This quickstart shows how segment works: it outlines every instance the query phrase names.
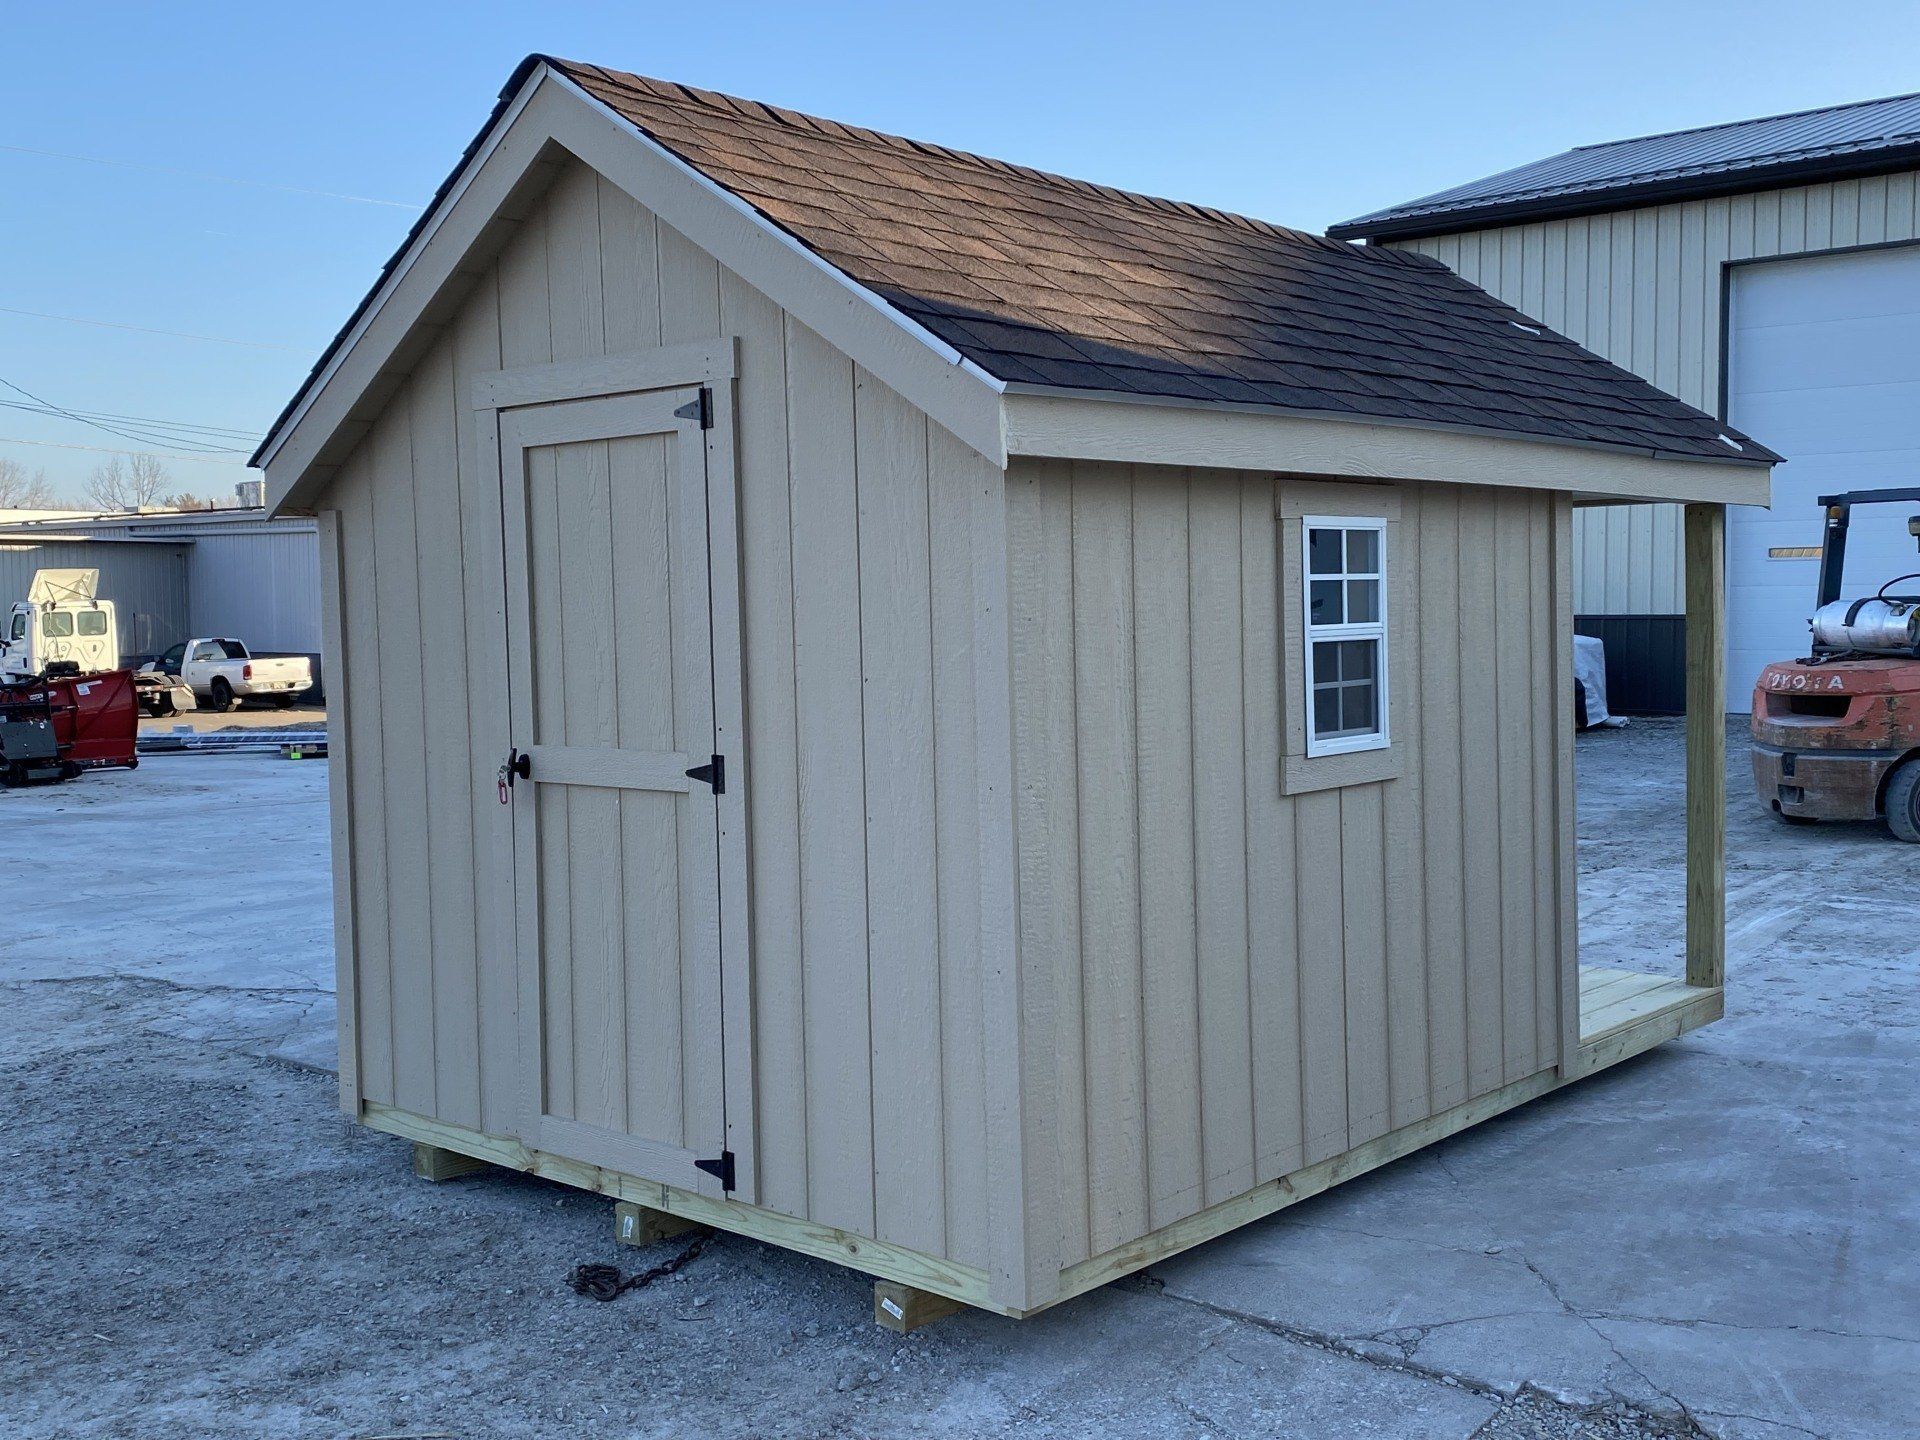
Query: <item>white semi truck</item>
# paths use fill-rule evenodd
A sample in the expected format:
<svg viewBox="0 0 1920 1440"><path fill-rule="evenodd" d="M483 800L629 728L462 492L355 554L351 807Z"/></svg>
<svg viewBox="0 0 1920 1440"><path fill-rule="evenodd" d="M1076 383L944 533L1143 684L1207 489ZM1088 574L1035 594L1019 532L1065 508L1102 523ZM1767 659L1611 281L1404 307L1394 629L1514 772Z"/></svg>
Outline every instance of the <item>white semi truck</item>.
<svg viewBox="0 0 1920 1440"><path fill-rule="evenodd" d="M36 572L26 599L12 603L0 639L0 684L25 682L58 666L72 665L78 674L96 674L123 669L118 643L117 615L113 601L98 598L98 569L43 569ZM189 686L146 669L132 675L137 701L148 714L159 716L196 708L195 696Z"/></svg>
<svg viewBox="0 0 1920 1440"><path fill-rule="evenodd" d="M4 636L0 641L0 680L22 680L43 674L53 662L74 661L82 674L119 669L117 618L113 601L97 599L98 569L43 569L36 572L25 600L12 603Z"/></svg>

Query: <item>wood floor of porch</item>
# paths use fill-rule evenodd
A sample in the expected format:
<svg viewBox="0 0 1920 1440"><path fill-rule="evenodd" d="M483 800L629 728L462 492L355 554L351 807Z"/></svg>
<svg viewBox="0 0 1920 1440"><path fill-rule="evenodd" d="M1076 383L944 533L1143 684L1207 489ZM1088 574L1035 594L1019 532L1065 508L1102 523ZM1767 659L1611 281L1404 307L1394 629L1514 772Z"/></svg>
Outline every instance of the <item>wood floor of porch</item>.
<svg viewBox="0 0 1920 1440"><path fill-rule="evenodd" d="M1585 965L1580 967L1580 1073L1591 1073L1719 1018L1724 1014L1724 988L1689 985L1682 979L1649 975L1627 970Z"/></svg>

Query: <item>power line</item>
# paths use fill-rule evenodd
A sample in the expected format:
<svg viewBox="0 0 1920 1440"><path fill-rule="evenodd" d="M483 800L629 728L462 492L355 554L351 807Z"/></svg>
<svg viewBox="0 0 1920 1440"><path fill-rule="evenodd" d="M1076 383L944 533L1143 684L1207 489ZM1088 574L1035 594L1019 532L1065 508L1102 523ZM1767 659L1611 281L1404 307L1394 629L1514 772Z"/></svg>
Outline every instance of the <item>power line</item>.
<svg viewBox="0 0 1920 1440"><path fill-rule="evenodd" d="M222 447L203 444L189 437L176 435L157 435L153 432L124 428L85 416L54 404L1 376L0 385L21 395L43 407L42 413L51 413L90 427L144 444L161 443L172 444L197 449L203 454L240 453L239 447Z"/></svg>
<svg viewBox="0 0 1920 1440"><path fill-rule="evenodd" d="M192 438L205 438L210 444L213 439L232 439L257 444L259 437L256 432L230 427L200 425L195 423L91 410L66 410L56 407L12 401L0 400L0 408L11 408L28 413L123 422L154 429L188 432Z"/></svg>
<svg viewBox="0 0 1920 1440"><path fill-rule="evenodd" d="M160 459L195 462L248 468L244 461L225 459L205 454L178 454L145 450L137 451L118 448L0 436L0 444L16 444L127 456L150 455Z"/></svg>
<svg viewBox="0 0 1920 1440"><path fill-rule="evenodd" d="M91 318L70 316L9 307L0 307L0 313L164 336L253 348L274 350L305 354L312 353L315 347L297 346L237 339L148 327Z"/></svg>
<svg viewBox="0 0 1920 1440"><path fill-rule="evenodd" d="M73 409L71 413L97 419L126 422L195 431L241 439L257 438L257 432L246 428L212 425L104 411ZM26 410L36 410L42 407L15 401L0 401L0 405ZM56 407L53 413L59 413Z"/></svg>
<svg viewBox="0 0 1920 1440"><path fill-rule="evenodd" d="M47 150L0 143L0 151L68 161L172 175L244 187L258 188L376 206L418 211L425 207L418 204L253 179L227 176L181 168Z"/></svg>

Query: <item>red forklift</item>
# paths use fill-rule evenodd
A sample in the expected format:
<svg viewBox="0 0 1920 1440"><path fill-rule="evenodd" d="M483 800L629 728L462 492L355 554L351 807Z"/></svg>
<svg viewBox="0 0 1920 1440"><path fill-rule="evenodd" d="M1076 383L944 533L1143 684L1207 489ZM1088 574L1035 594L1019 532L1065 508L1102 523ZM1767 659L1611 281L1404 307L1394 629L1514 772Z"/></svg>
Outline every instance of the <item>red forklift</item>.
<svg viewBox="0 0 1920 1440"><path fill-rule="evenodd" d="M1852 507L1863 504L1920 503L1920 487L1849 492L1819 498L1826 520L1809 656L1766 666L1755 685L1752 707L1752 759L1759 798L1785 822L1884 819L1897 839L1920 844L1920 595L1891 593L1902 582L1920 581L1920 572L1896 576L1865 597L1842 599L1843 574ZM1920 513L1908 518L1907 531L1920 542Z"/></svg>

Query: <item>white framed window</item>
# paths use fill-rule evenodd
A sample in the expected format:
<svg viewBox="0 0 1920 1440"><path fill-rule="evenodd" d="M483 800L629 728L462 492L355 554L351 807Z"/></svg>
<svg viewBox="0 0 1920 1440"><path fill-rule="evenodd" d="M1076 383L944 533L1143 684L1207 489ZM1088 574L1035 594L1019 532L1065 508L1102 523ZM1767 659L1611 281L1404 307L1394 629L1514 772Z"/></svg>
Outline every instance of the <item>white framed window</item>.
<svg viewBox="0 0 1920 1440"><path fill-rule="evenodd" d="M1305 726L1309 757L1387 748L1389 738L1387 623L1389 601L1385 570L1388 522L1382 517L1304 516L1301 525L1304 634Z"/></svg>

